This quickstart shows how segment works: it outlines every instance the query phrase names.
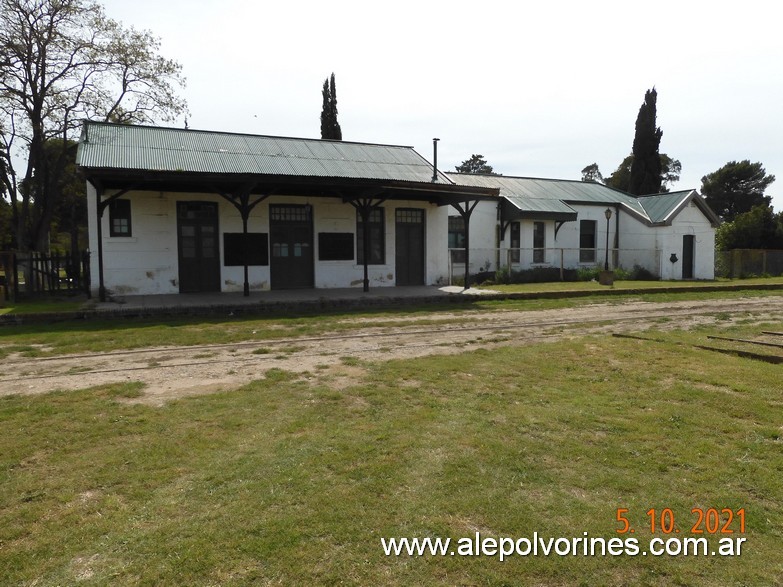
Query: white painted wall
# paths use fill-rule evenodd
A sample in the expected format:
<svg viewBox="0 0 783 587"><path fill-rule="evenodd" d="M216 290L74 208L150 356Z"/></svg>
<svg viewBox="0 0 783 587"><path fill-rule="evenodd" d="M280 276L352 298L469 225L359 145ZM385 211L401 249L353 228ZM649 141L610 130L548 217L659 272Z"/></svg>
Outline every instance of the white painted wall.
<svg viewBox="0 0 783 587"><path fill-rule="evenodd" d="M618 266L630 271L637 264L666 279L682 279L682 235L694 233L696 243L694 279L714 279L714 228L695 204L690 204L675 217L672 226L650 226L619 208L619 241ZM607 206L613 211L608 225L610 269L616 266L613 253L615 233L618 229L617 210L615 206L573 205L578 215L577 220L564 223L555 237L555 221L545 220L545 263L533 264L533 220L520 220L520 237L521 243L520 262L513 265L515 269L525 269L538 266L560 267L561 257L560 249L564 249L562 253L563 265L568 268L603 266L606 256L607 223L605 213ZM496 203L480 202L471 219L471 251L470 255L471 273L476 273L488 262L496 269L495 239L496 215ZM592 220L596 222L596 253L594 262L581 262L579 258L580 220ZM501 243L501 265L505 265L506 250L510 245L510 227ZM679 260L674 266L669 261L671 252L676 252ZM465 266L455 264L454 275L461 275Z"/></svg>
<svg viewBox="0 0 783 587"><path fill-rule="evenodd" d="M607 229L610 254L610 266L612 262L611 250L614 246L617 221L617 213L614 206L601 205L597 206L581 206L571 205L577 212L577 220L565 222L559 229L556 240L549 241L552 246L565 249L563 253L563 263L566 268L603 266L606 258ZM595 245L596 250L594 261L581 261L579 252L580 242L580 220L591 220L596 222ZM621 247L624 236L623 225L625 218L620 216L620 227ZM532 222L530 222L530 239L523 238L523 243L531 243L525 246L532 246ZM607 224L604 210L608 208L612 210L612 216ZM559 268L560 260L556 254L554 259L550 262ZM548 221L547 226L551 225L553 234L555 221Z"/></svg>
<svg viewBox="0 0 783 587"><path fill-rule="evenodd" d="M102 218L105 284L110 293L121 295L171 294L179 292L176 201L209 201L218 203L221 261L224 233L242 231L241 216L230 203L219 197L202 194L179 194L156 192L132 192L122 197L131 199L132 237L110 237L108 209ZM621 210L619 221L620 242L619 265L627 270L638 264L660 275L664 279L680 279L682 275L682 235L694 233L696 245L694 275L696 279L714 279L714 229L695 204L690 204L677 215L672 226L650 227ZM564 249L563 258L565 267L602 265L605 255L606 231L605 206L576 206L578 219L562 225L555 240L555 221L545 220L546 250L544 264L533 264L533 220L521 220L521 259L515 268L524 269L533 266L560 266L560 248ZM253 210L249 223L250 232L269 232L268 210L270 204L309 204L313 206L315 275L315 288L363 287L363 266L352 261L318 261L318 232L356 232L356 213L353 207L336 198L270 197ZM425 284L446 284L449 276L448 233L448 215L456 215L454 208L413 201L388 201L382 205L385 210L386 246L385 265L369 265L370 287L395 286L395 209L400 208L418 208L426 211ZM497 203L489 201L477 204L470 221L471 273L499 268L496 243ZM92 254L91 283L96 293L99 284L95 189L88 183L89 242ZM596 220L596 262L579 263L579 223L581 219ZM226 267L221 265L221 291L238 292L243 290L243 267ZM250 266L249 271L250 290L255 291L270 290L270 266ZM613 215L609 223L609 243L613 247L616 225L616 208L612 207ZM454 264L453 275L462 275L464 265ZM510 229L500 246L506 249L510 244ZM677 254L678 262L673 264L668 260L672 252Z"/></svg>
<svg viewBox="0 0 783 587"><path fill-rule="evenodd" d="M396 208L410 208L425 210L425 283L431 285L446 282L447 278L445 243L447 239L448 222L445 209L428 203L413 201L395 201L386 201L382 206L384 210L385 232L385 263L381 265L369 265L368 272L370 287L392 286L396 284L395 264L396 242ZM345 204L339 199L310 198L306 202L313 205L315 236L315 288L363 287L364 267L354 261L318 261L318 232L356 232L356 211L351 205ZM270 198L269 203L305 203L302 198Z"/></svg>
<svg viewBox="0 0 783 587"><path fill-rule="evenodd" d="M692 234L695 238L694 279L714 279L715 230L695 203L691 202L675 218L671 226L659 227L656 232L658 248L662 249L662 279L682 279L683 235ZM672 253L676 253L678 261L672 264L669 259Z"/></svg>
<svg viewBox="0 0 783 587"><path fill-rule="evenodd" d="M448 214L451 207L447 206L439 207L434 205L411 202L409 206L399 205L393 202L393 206L404 207L425 207L427 223L426 230L426 284L431 285L448 285Z"/></svg>
<svg viewBox="0 0 783 587"><path fill-rule="evenodd" d="M471 214L469 238L470 253L469 258L470 273L474 274L484 271L497 271L497 246L496 242L497 208L498 203L493 201L480 201ZM452 269L454 276L460 277L464 275L464 263L454 263ZM450 205L447 209L449 217L460 217L459 213ZM441 243L448 245L448 221L447 221L445 238ZM448 255L444 258L448 263Z"/></svg>
<svg viewBox="0 0 783 587"><path fill-rule="evenodd" d="M104 281L106 288L114 295L145 295L179 293L176 201L203 201L218 202L218 212L219 246L222 260L222 235L226 232L241 232L242 227L240 215L233 206L223 199L201 194L173 194L158 192L130 192L122 197L131 200L131 215L132 237L111 237L109 230L109 211L105 210L102 220ZM221 291L243 291L243 267L225 267L221 265ZM97 227L91 220L89 232L91 256L91 287L97 291L98 285ZM249 267L249 278L251 290L269 289L269 267ZM251 231L268 232L268 224L257 208L250 216ZM96 217L95 190L88 183L88 210L90 220Z"/></svg>
<svg viewBox="0 0 783 587"><path fill-rule="evenodd" d="M620 209L619 232L619 253L618 266L628 271L632 271L635 266L644 268L656 275L661 275L661 252L657 240L657 232L662 227L651 227L634 216ZM610 221L614 227L614 216Z"/></svg>
<svg viewBox="0 0 783 587"><path fill-rule="evenodd" d="M152 294L178 292L176 234L176 224L171 222L175 215L173 200L163 197L157 192L128 193L122 197L132 199L131 210L132 237L111 237L109 230L109 210L105 209L102 219L104 283L110 292L116 294ZM90 222L89 232L91 256L91 285L96 291L99 284L99 269L97 229L93 220L96 216L95 191L88 182L88 211Z"/></svg>
<svg viewBox="0 0 783 587"><path fill-rule="evenodd" d="M122 197L131 199L132 237L110 237L108 208L102 217L104 282L110 293L117 295L142 295L179 293L176 201L209 201L218 203L218 224L221 261L221 292L239 292L243 291L243 266L222 266L224 232L242 232L241 217L235 207L222 198L204 194L177 194L161 192L130 192ZM318 232L356 232L356 210L338 198L270 197L254 208L249 220L248 231L269 233L269 204L308 204L313 205L315 288L363 287L363 266L353 261L318 261ZM448 275L446 242L448 226L446 208L415 201L388 201L383 206L385 210L386 248L385 265L369 265L370 287L395 286L395 208L416 208L425 210L425 284L446 283ZM89 244L92 253L91 274L92 288L96 293L99 285L95 189L88 183ZM250 291L269 290L271 285L270 266L250 266L249 271Z"/></svg>

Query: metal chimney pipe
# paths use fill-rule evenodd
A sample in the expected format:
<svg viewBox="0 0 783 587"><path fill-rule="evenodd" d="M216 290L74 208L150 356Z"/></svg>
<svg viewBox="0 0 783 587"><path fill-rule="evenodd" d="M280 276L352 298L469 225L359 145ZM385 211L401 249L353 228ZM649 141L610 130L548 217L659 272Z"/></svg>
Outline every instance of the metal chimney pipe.
<svg viewBox="0 0 783 587"><path fill-rule="evenodd" d="M437 147L439 138L433 138L433 149L434 153L433 166L433 171L432 182L438 182L438 174L437 151Z"/></svg>

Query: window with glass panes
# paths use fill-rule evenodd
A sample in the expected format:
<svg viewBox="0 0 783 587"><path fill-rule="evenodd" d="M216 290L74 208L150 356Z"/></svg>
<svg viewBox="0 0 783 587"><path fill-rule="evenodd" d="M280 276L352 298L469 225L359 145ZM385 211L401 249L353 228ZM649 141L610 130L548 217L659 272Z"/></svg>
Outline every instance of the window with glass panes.
<svg viewBox="0 0 783 587"><path fill-rule="evenodd" d="M369 253L368 264L373 265L385 264L385 245L384 208L373 208L370 213L368 220L369 242ZM364 227L361 215L357 210L357 227L356 231L357 237L357 264L364 264Z"/></svg>
<svg viewBox="0 0 783 587"><path fill-rule="evenodd" d="M465 224L462 216L450 216L448 219L448 249L464 249L465 245ZM465 250L451 250L451 261L457 263L464 263L465 259Z"/></svg>
<svg viewBox="0 0 783 587"><path fill-rule="evenodd" d="M110 236L115 237L127 237L132 235L131 216L131 204L130 200L124 199L115 199L109 203Z"/></svg>
<svg viewBox="0 0 783 587"><path fill-rule="evenodd" d="M545 263L545 222L534 222L533 239L533 263Z"/></svg>
<svg viewBox="0 0 783 587"><path fill-rule="evenodd" d="M595 262L596 256L596 228L597 222L594 220L580 220L580 233L579 237L580 241L580 249L579 262L586 263Z"/></svg>
<svg viewBox="0 0 783 587"><path fill-rule="evenodd" d="M519 263L520 261L521 232L520 222L512 222L510 226L510 238L511 260L512 263Z"/></svg>

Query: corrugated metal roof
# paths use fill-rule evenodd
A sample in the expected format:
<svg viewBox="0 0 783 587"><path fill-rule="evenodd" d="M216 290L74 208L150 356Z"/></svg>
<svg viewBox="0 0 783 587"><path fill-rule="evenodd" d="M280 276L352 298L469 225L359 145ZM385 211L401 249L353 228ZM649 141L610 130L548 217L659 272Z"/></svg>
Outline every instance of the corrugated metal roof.
<svg viewBox="0 0 783 587"><path fill-rule="evenodd" d="M686 191L674 192L640 197L639 201L647 213L652 223L660 223L665 222L672 212L676 210L681 204L686 199L693 193L691 189Z"/></svg>
<svg viewBox="0 0 783 587"><path fill-rule="evenodd" d="M581 203L607 205L622 205L645 220L649 220L647 213L637 198L597 183L572 180L563 180L484 175L461 174L449 172L447 176L458 185L500 188L500 195L508 200L521 210L557 213L562 212L575 212L567 203Z"/></svg>
<svg viewBox="0 0 783 587"><path fill-rule="evenodd" d="M540 198L529 198L516 195L505 195L501 192L501 196L514 205L520 212L541 213L551 213L576 214L576 211L570 206L564 202L550 198L546 199Z"/></svg>
<svg viewBox="0 0 783 587"><path fill-rule="evenodd" d="M155 171L239 174L267 174L272 175L386 180L429 183L432 179L433 166L411 147L226 133L145 126L121 125L106 123L86 122L82 133L76 163L86 168L148 170ZM439 180L447 186L452 183L443 173L439 173Z"/></svg>

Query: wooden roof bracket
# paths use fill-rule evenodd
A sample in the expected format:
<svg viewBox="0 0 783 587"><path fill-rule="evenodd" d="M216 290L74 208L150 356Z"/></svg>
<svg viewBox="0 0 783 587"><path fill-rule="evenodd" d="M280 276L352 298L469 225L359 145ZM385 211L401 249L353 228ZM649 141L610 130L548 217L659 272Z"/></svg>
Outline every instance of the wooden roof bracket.
<svg viewBox="0 0 783 587"><path fill-rule="evenodd" d="M252 202L249 196L258 183L251 181L247 181L238 189L234 192L229 194L216 189L214 191L220 196L231 203L237 210L241 216L243 236L245 243L242 248L243 264L243 296L248 298L250 293L249 282L249 267L247 259L247 245L248 223L250 214L257 205L269 197L272 193L268 193L260 195Z"/></svg>
<svg viewBox="0 0 783 587"><path fill-rule="evenodd" d="M139 187L135 185L113 194L104 200L103 197L105 190L103 183L99 180L94 178L90 180L96 189L96 202L97 220L96 227L97 231L98 263L99 286L98 290L99 296L99 301L106 302L106 291L104 279L103 246L102 221L104 211L111 203L127 193Z"/></svg>
<svg viewBox="0 0 783 587"><path fill-rule="evenodd" d="M363 252L363 292L369 292L369 268L370 246L370 228L369 223L370 215L373 209L378 208L386 201L387 197L377 197L383 192L379 190L369 190L362 196L351 198L344 197L342 201L350 203L356 209L362 220Z"/></svg>
<svg viewBox="0 0 783 587"><path fill-rule="evenodd" d="M99 217L102 217L104 211L109 204L131 191L133 191L139 187L135 185L125 189L121 190L105 199L102 198L104 191L102 186L99 181L95 188L98 195L98 213Z"/></svg>
<svg viewBox="0 0 783 587"><path fill-rule="evenodd" d="M554 241L555 240L557 240L557 236L560 229L566 222L569 222L569 220L561 220L559 221L555 221Z"/></svg>
<svg viewBox="0 0 783 587"><path fill-rule="evenodd" d="M498 202L498 212L500 228L499 240L502 242L505 238L505 234L506 230L510 227L512 220L510 219L506 219L504 209L504 203L502 200ZM501 245L499 241L498 248Z"/></svg>
<svg viewBox="0 0 783 587"><path fill-rule="evenodd" d="M476 200L472 202L468 201L464 201L464 209L460 203L451 203L451 206L459 212L464 221L465 233L465 237L464 241L465 245L465 262L464 289L466 290L470 287L469 264L470 229L469 228L470 218L473 212L480 200Z"/></svg>

